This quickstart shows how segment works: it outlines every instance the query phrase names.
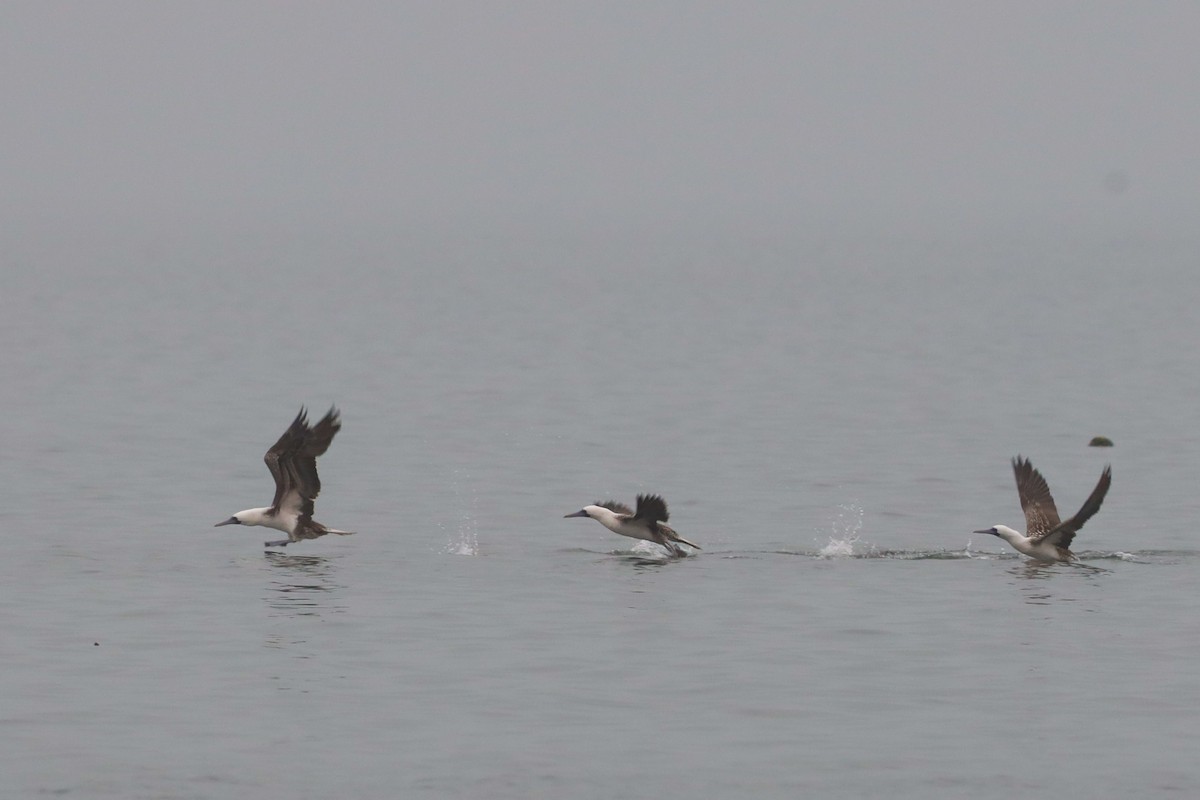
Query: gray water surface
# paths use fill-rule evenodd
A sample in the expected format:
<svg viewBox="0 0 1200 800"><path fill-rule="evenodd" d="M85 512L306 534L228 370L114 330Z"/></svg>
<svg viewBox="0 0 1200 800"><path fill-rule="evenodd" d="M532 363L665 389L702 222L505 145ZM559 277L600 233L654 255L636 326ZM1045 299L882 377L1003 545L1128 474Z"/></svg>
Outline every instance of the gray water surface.
<svg viewBox="0 0 1200 800"><path fill-rule="evenodd" d="M1200 292L1193 247L1159 242L896 242L721 235L586 234L330 236L55 241L9 251L0 303L4 559L0 559L0 772L11 796L106 798L952 797L1194 795L1200 790L1200 619L1196 600L1200 365L1194 341ZM239 509L269 504L273 489L261 456L304 403L317 415L336 402L345 426L322 461L318 520L359 533L263 552L272 530L211 526ZM1075 542L1082 564L1035 566L973 529L1022 522L1008 460L1020 452L1045 474L1064 515L1075 512L1110 462L1114 488ZM609 497L629 503L639 491L664 494L676 529L705 549L678 561L565 514ZM1115 449L1086 448L1092 435L1111 436Z"/></svg>

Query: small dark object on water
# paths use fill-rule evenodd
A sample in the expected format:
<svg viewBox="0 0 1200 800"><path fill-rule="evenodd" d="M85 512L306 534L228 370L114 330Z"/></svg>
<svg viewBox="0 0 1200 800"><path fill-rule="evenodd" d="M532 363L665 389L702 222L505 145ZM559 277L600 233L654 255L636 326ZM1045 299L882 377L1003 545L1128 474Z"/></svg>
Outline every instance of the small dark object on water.
<svg viewBox="0 0 1200 800"><path fill-rule="evenodd" d="M1111 439L1101 436L1096 436L1089 443L1089 447L1112 447L1113 443Z"/></svg>
<svg viewBox="0 0 1200 800"><path fill-rule="evenodd" d="M94 642L94 646L99 646L99 642Z"/></svg>

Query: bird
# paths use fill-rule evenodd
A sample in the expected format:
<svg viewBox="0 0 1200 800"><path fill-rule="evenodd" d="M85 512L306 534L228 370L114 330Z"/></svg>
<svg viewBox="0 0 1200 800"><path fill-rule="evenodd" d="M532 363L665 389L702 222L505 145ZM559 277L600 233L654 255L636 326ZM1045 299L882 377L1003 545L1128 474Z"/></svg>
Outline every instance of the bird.
<svg viewBox="0 0 1200 800"><path fill-rule="evenodd" d="M1077 559L1069 548L1077 532L1100 508L1111 484L1111 465L1106 466L1097 484L1078 512L1068 520L1061 521L1046 481L1037 469L1027 460L1018 455L1012 462L1020 502L1026 518L1027 536L1002 524L974 532L993 535L1005 540L1018 552L1043 562L1067 562Z"/></svg>
<svg viewBox="0 0 1200 800"><path fill-rule="evenodd" d="M680 536L670 527L664 524L670 517L665 500L660 495L646 495L638 494L636 502L636 513L624 504L611 500L586 506L577 512L566 514L563 518L586 517L594 519L613 532L628 537L657 543L678 557L685 552L675 543L681 543L700 551L700 546Z"/></svg>
<svg viewBox="0 0 1200 800"><path fill-rule="evenodd" d="M235 524L270 527L288 533L288 539L264 542L264 547L281 547L306 539L314 539L327 534L349 535L355 532L329 528L313 519L314 502L321 488L316 466L316 458L324 454L341 426L338 410L334 407L314 426L309 425L305 408L301 407L298 415L281 437L265 454L264 460L275 481L276 490L272 506L264 508L253 508L238 512L213 527Z"/></svg>

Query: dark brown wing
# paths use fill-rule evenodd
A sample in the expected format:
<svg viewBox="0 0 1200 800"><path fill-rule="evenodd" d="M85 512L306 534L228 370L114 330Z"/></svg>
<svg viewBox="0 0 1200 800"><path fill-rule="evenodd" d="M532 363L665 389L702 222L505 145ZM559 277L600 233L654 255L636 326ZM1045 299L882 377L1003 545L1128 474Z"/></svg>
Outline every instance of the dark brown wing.
<svg viewBox="0 0 1200 800"><path fill-rule="evenodd" d="M1052 544L1068 549L1076 533L1100 508L1111 483L1111 466L1106 466L1095 488L1078 512L1070 519L1059 524L1042 536L1030 538L1044 539Z"/></svg>
<svg viewBox="0 0 1200 800"><path fill-rule="evenodd" d="M281 463L281 459L286 460L289 454L295 451L299 444L309 431L306 410L303 406L294 421L264 456L264 460L276 484L276 491L272 504L272 508L278 509L281 501L293 484L292 476Z"/></svg>
<svg viewBox="0 0 1200 800"><path fill-rule="evenodd" d="M315 499L319 494L321 486L316 467L316 458L324 454L341 427L339 413L336 408L332 407L329 411L308 433L295 453L293 462L302 496L310 500Z"/></svg>
<svg viewBox="0 0 1200 800"><path fill-rule="evenodd" d="M634 520L648 520L654 522L666 522L669 518L669 514L665 500L660 495L638 495Z"/></svg>
<svg viewBox="0 0 1200 800"><path fill-rule="evenodd" d="M326 452L333 438L340 429L339 412L333 407L313 428L308 425L306 411L302 409L290 427L263 458L276 481L276 492L272 507L278 509L282 502L302 501L301 516L311 517L313 500L318 496L321 488L319 476L316 469L316 458ZM287 498L293 491L299 498Z"/></svg>
<svg viewBox="0 0 1200 800"><path fill-rule="evenodd" d="M1017 456L1012 463L1021 505L1026 518L1026 535L1032 538L1037 538L1047 533L1059 525L1060 519L1053 499L1045 479L1032 465L1029 461Z"/></svg>
<svg viewBox="0 0 1200 800"><path fill-rule="evenodd" d="M601 502L597 502L596 505L600 507L606 508L618 514L633 515L633 511L625 504L612 500Z"/></svg>

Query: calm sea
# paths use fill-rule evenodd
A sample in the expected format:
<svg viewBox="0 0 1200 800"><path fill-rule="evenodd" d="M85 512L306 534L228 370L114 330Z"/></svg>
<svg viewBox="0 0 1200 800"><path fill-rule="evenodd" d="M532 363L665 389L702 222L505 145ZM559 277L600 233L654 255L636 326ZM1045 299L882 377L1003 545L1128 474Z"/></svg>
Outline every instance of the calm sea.
<svg viewBox="0 0 1200 800"><path fill-rule="evenodd" d="M0 288L1 481L0 776L6 797L129 798L401 798L1194 797L1200 792L1200 567L1198 269L1195 244L1127 240L940 242L740 234L615 232L77 238L8 245ZM304 403L317 415L336 402L345 425L322 462L318 520L359 532L264 553L268 529L211 527L237 510L268 504L274 490L261 456ZM1082 565L1035 566L972 529L1023 522L1008 461L1023 453L1044 473L1065 516L1075 511L1111 462L1114 487L1075 543ZM678 561L567 514L600 499L630 501L641 491L665 495L674 527L705 549ZM1111 450L1086 447L1095 434L1113 438Z"/></svg>

